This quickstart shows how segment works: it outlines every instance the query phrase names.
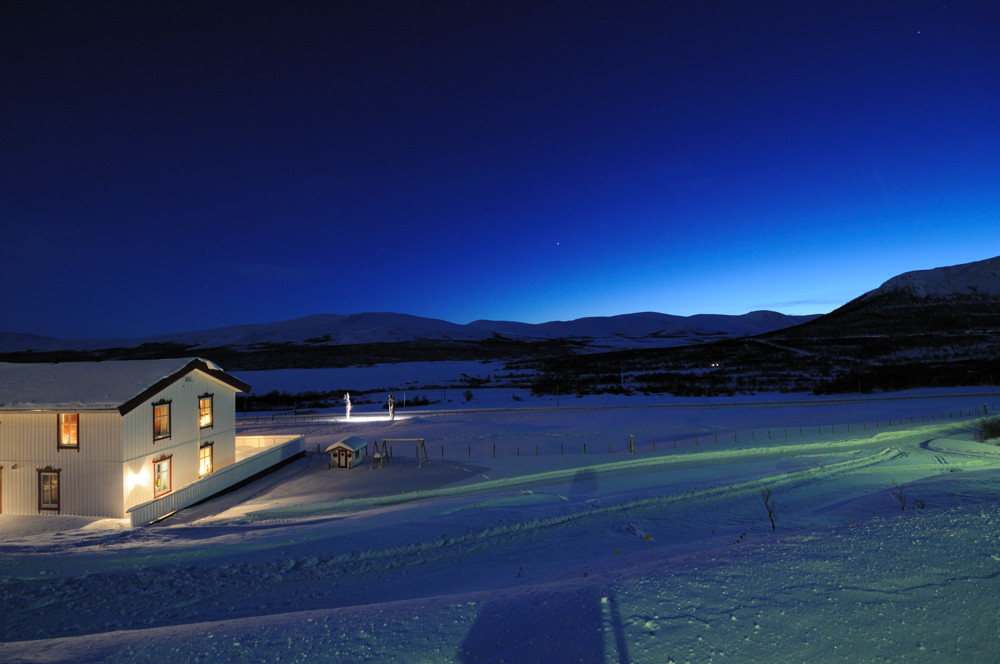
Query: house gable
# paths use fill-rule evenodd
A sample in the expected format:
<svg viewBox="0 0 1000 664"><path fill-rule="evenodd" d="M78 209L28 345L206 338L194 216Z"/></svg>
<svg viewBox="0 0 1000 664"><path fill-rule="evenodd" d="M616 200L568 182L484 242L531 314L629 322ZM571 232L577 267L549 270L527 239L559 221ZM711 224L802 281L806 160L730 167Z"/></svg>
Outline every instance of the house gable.
<svg viewBox="0 0 1000 664"><path fill-rule="evenodd" d="M170 386L192 371L198 370L240 392L248 392L251 386L226 373L217 367L201 359L192 359L189 363L177 371L163 378L134 397L119 406L118 410L124 416Z"/></svg>
<svg viewBox="0 0 1000 664"><path fill-rule="evenodd" d="M210 361L189 359L42 364L0 364L0 407L4 421L0 433L0 467L7 469L2 487L5 511L17 514L69 514L123 517L131 506L156 498L154 490L166 495L206 474L235 463L235 392L249 389L249 385L225 373ZM161 420L159 431L154 419L157 403L169 403L169 419ZM203 449L210 449L211 465L203 464ZM161 461L158 485L156 459Z"/></svg>

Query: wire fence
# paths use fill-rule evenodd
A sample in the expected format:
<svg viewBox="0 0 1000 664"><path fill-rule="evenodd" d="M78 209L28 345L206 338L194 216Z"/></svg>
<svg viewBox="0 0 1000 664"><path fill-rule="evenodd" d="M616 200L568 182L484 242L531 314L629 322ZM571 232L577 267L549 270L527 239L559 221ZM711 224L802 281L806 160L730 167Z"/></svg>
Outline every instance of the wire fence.
<svg viewBox="0 0 1000 664"><path fill-rule="evenodd" d="M932 411L917 415L898 416L832 424L711 431L701 431L680 435L648 436L641 440L627 433L611 438L588 437L574 434L558 440L559 436L540 434L532 439L524 438L522 442L502 441L447 442L441 443L427 442L425 447L390 443L386 449L390 458L420 458L462 460L579 455L662 454L680 450L688 452L727 448L732 449L777 445L793 445L797 442L818 442L857 438L859 443L882 432L929 424L954 423L972 425L979 419L999 413L997 403L984 403L970 408ZM356 417L350 420L329 415L273 415L268 416L240 417L236 423L243 429L251 430L255 427L292 427L305 424L336 426L341 432L343 423L362 424Z"/></svg>

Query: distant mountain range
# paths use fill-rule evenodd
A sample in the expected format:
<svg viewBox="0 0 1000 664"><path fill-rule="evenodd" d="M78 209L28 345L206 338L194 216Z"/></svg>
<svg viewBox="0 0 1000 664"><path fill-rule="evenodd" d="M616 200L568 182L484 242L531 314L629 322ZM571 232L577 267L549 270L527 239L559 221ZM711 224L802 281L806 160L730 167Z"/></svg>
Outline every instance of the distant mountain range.
<svg viewBox="0 0 1000 664"><path fill-rule="evenodd" d="M1000 257L960 265L909 272L893 278L830 313L800 324L756 335L723 339L707 344L570 356L549 355L534 366L539 376L533 388L536 392L582 393L623 390L698 396L760 391L868 392L951 385L993 385L1000 380Z"/></svg>
<svg viewBox="0 0 1000 664"><path fill-rule="evenodd" d="M817 316L790 316L771 311L757 311L737 316L704 314L685 317L651 312L533 324L516 322L479 320L466 325L396 313L365 313L346 315L321 314L274 323L235 326L133 339L68 340L23 334L0 334L0 353L25 352L48 352L60 350L87 351L115 348L136 348L142 346L182 345L191 351L210 348L253 349L263 345L288 344L316 346L394 343L423 341L478 342L500 337L521 342L563 339L598 349L640 346L666 346L698 343L725 338L759 334L807 322Z"/></svg>
<svg viewBox="0 0 1000 664"><path fill-rule="evenodd" d="M338 367L421 360L489 360L503 362L510 382L537 392L581 393L619 390L692 395L711 395L768 390L832 392L885 390L944 385L991 385L1000 379L1000 257L970 263L901 274L828 314L817 316L789 316L765 310L737 316L714 315L676 316L651 312L535 324L481 320L465 325L395 313L324 314L269 324L238 326L128 340L61 340L21 334L0 334L0 361L62 361L203 356L231 370Z"/></svg>

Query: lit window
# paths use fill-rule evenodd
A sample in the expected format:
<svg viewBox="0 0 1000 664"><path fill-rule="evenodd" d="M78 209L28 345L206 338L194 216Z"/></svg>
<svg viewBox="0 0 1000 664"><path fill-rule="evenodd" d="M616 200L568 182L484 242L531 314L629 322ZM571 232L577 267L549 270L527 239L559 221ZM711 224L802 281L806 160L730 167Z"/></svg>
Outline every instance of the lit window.
<svg viewBox="0 0 1000 664"><path fill-rule="evenodd" d="M46 511L50 510L59 511L60 507L59 482L59 475L61 471L50 467L38 470L39 511Z"/></svg>
<svg viewBox="0 0 1000 664"><path fill-rule="evenodd" d="M154 440L170 437L170 402L163 402L153 404L153 428Z"/></svg>
<svg viewBox="0 0 1000 664"><path fill-rule="evenodd" d="M213 443L209 442L202 445L199 452L199 475L202 476L209 474L213 472Z"/></svg>
<svg viewBox="0 0 1000 664"><path fill-rule="evenodd" d="M62 413L58 415L59 427L59 433L58 448L63 449L79 449L79 414Z"/></svg>
<svg viewBox="0 0 1000 664"><path fill-rule="evenodd" d="M213 423L213 395L207 394L199 397L199 424L201 428L205 428L212 427Z"/></svg>
<svg viewBox="0 0 1000 664"><path fill-rule="evenodd" d="M171 456L165 456L153 460L154 486L154 498L161 496L171 491Z"/></svg>

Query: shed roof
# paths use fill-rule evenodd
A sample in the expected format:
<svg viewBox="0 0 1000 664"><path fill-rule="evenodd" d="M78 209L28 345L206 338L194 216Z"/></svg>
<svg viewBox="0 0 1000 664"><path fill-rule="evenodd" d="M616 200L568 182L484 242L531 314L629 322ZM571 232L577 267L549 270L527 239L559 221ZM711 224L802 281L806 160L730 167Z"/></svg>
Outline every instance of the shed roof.
<svg viewBox="0 0 1000 664"><path fill-rule="evenodd" d="M35 363L0 363L0 410L70 409L89 410L117 409L124 415L153 395L194 370L198 370L240 391L249 391L250 386L223 371L215 364L199 358L93 362L71 362L51 364Z"/></svg>
<svg viewBox="0 0 1000 664"><path fill-rule="evenodd" d="M329 452L339 447L345 447L355 452L357 452L367 447L368 441L356 436L351 436L335 442L326 448L324 452Z"/></svg>

